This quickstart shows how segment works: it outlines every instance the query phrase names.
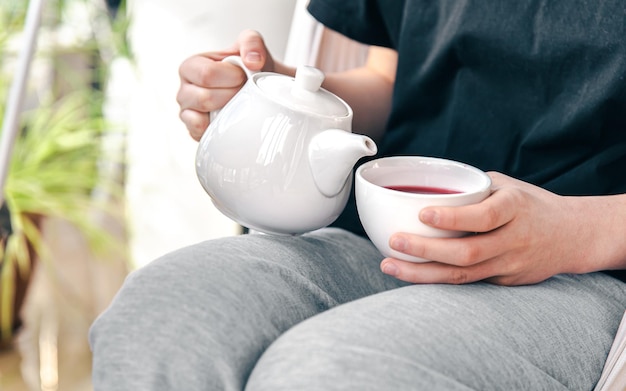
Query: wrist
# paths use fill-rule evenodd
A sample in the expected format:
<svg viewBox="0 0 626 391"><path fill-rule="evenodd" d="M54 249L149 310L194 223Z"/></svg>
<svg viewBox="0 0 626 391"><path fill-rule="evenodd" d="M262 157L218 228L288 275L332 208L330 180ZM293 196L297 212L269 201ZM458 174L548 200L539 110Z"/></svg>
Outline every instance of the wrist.
<svg viewBox="0 0 626 391"><path fill-rule="evenodd" d="M613 270L626 269L626 194L622 195L583 197L577 197L582 202L578 206L582 220L587 228L582 230L583 234L571 239L580 242L579 246L587 247L586 258L582 263L583 268L582 273L606 270Z"/></svg>

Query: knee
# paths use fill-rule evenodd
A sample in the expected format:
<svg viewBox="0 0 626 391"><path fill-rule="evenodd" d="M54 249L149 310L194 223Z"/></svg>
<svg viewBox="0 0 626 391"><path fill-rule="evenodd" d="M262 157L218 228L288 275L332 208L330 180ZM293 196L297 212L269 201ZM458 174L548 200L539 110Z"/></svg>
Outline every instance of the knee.
<svg viewBox="0 0 626 391"><path fill-rule="evenodd" d="M90 340L92 344L98 339L137 340L149 335L166 332L165 328L169 329L168 333L185 333L184 329L197 322L201 322L204 311L211 299L215 299L215 295L211 296L211 291L220 291L221 284L227 284L227 279L220 278L214 269L220 265L214 265L199 244L199 248L191 247L172 252L129 274L109 306L93 323L90 330Z"/></svg>
<svg viewBox="0 0 626 391"><path fill-rule="evenodd" d="M376 336L387 332L377 327L378 322L371 323L356 314L339 307L316 316L297 325L278 338L263 354L252 371L247 384L246 391L266 390L334 390L357 389L361 390L376 389L411 389L414 384L404 382L402 376L390 376L391 372L401 371L404 359L398 355L394 356L380 341L385 339Z"/></svg>
<svg viewBox="0 0 626 391"><path fill-rule="evenodd" d="M224 341L228 342L228 335L233 333L232 325L236 323L239 329L258 328L264 325L284 330L293 323L334 305L333 299L308 280L309 276L301 275L290 263L277 261L269 250L286 250L261 237L234 237L206 242L170 253L131 273L109 307L92 325L91 338L96 339L106 331L107 338L136 339L151 335L186 335L192 327L208 328L214 333L224 333Z"/></svg>

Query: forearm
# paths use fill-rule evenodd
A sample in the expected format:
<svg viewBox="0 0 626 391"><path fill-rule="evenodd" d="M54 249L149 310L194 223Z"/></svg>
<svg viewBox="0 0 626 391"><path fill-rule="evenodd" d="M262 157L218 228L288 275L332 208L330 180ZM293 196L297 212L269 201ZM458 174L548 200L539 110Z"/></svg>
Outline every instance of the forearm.
<svg viewBox="0 0 626 391"><path fill-rule="evenodd" d="M384 134L386 122L389 116L391 104L392 85L368 68L364 67L338 74L329 74L324 87L342 97L353 109L354 115L352 128L354 132L370 136L376 141L380 140Z"/></svg>

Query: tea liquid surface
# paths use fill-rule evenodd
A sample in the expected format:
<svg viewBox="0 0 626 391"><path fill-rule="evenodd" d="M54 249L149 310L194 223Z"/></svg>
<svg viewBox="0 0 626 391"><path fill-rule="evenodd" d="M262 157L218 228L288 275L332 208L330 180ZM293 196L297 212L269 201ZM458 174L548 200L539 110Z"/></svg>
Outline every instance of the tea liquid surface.
<svg viewBox="0 0 626 391"><path fill-rule="evenodd" d="M398 191L417 194L433 194L431 195L440 194L459 194L463 192L457 190L445 188L433 187L424 186L402 185L385 186L385 188Z"/></svg>

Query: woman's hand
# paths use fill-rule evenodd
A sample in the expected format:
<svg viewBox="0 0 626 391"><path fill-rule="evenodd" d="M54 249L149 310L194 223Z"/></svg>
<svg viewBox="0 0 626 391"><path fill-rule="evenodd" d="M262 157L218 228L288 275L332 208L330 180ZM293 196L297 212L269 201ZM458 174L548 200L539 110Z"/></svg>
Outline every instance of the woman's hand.
<svg viewBox="0 0 626 391"><path fill-rule="evenodd" d="M199 140L210 123L209 113L223 107L239 90L246 81L246 76L242 69L232 64L220 61L226 57L232 55L240 55L248 68L252 71L276 71L277 66L270 54L260 34L251 30L246 30L241 33L237 41L231 49L225 51L205 53L192 56L184 61L179 68L180 85L177 97L177 101L180 107L180 118L187 128L192 138Z"/></svg>
<svg viewBox="0 0 626 391"><path fill-rule="evenodd" d="M396 250L434 261L426 263L414 263L388 258L382 261L380 270L399 279L415 283L445 283L460 284L484 280L501 285L517 285L537 283L561 273L584 273L601 270L622 269L626 266L626 196L582 197L571 197L559 196L543 189L498 173L489 173L493 181L492 194L484 201L478 204L460 207L432 207L423 209L419 217L422 222L437 228L477 233L460 238L427 238L405 233L394 234L390 239L390 246Z"/></svg>

